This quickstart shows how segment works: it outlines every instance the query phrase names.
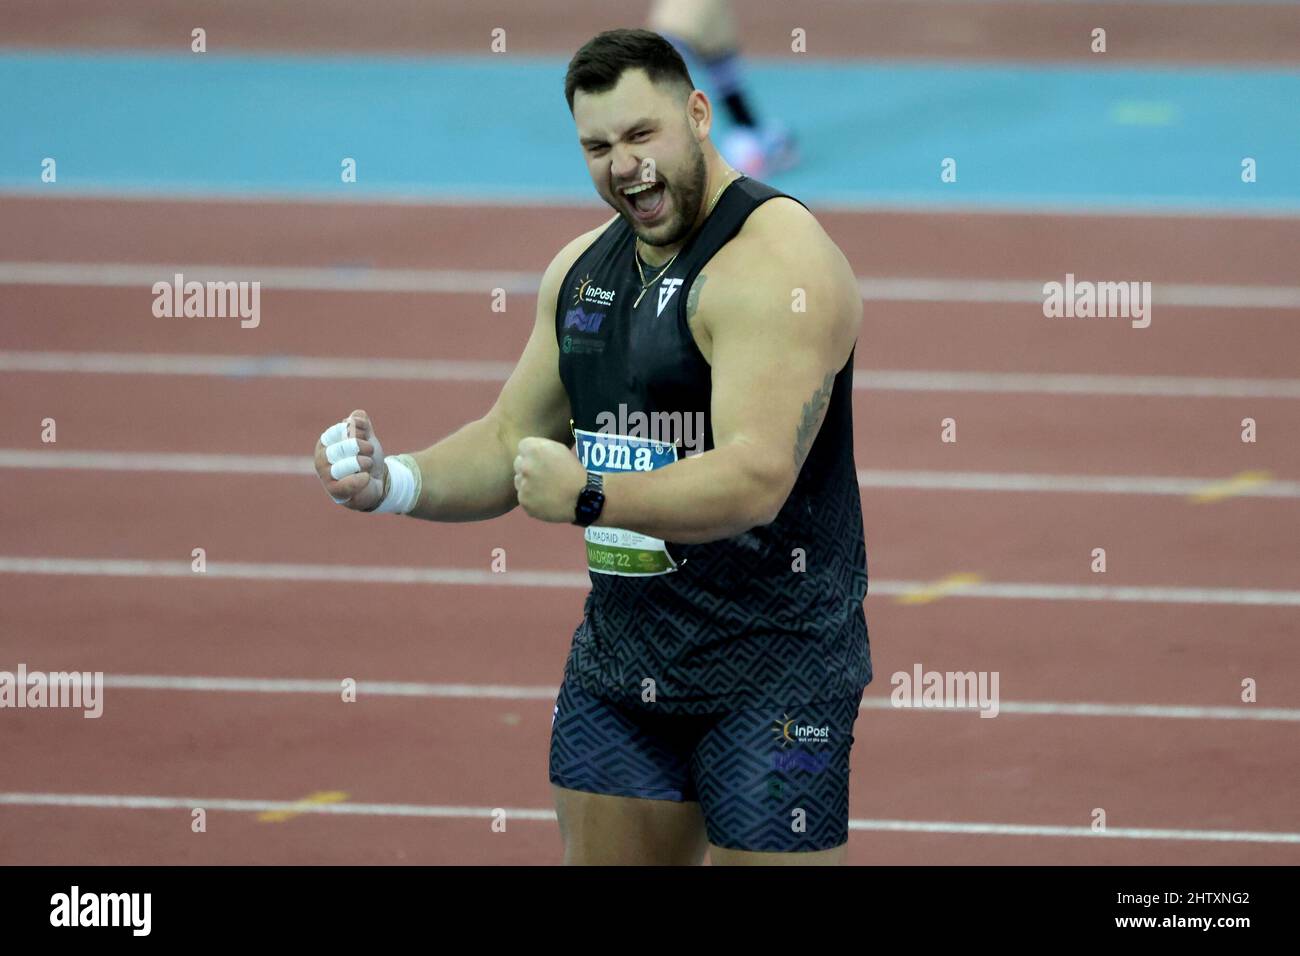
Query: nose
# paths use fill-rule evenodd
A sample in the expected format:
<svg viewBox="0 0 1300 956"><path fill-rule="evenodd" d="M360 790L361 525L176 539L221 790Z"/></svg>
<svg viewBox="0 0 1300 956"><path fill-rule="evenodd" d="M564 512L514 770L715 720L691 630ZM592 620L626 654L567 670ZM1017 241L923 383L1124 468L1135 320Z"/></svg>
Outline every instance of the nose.
<svg viewBox="0 0 1300 956"><path fill-rule="evenodd" d="M631 149L618 144L611 151L611 180L616 189L619 185L628 185L637 179L640 167L640 160Z"/></svg>

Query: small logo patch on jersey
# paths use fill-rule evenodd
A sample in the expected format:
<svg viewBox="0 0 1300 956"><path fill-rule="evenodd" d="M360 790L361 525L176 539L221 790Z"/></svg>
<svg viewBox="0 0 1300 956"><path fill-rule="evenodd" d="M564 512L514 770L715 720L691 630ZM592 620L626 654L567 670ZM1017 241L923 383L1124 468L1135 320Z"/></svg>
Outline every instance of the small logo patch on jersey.
<svg viewBox="0 0 1300 956"><path fill-rule="evenodd" d="M598 311L586 311L579 307L566 311L564 326L564 330L576 329L581 332L594 334L598 334L606 313Z"/></svg>
<svg viewBox="0 0 1300 956"><path fill-rule="evenodd" d="M660 285L659 290L657 317L661 315L664 309L679 287L683 284L684 280L680 278L663 280Z"/></svg>
<svg viewBox="0 0 1300 956"><path fill-rule="evenodd" d="M584 304L595 305L612 305L616 294L616 290L607 290L593 284L589 273L578 284L575 291L573 304L579 306Z"/></svg>
<svg viewBox="0 0 1300 956"><path fill-rule="evenodd" d="M564 354L583 355L601 354L604 350L605 342L601 339L593 339L581 337L576 338L571 335L564 335L561 341L561 348Z"/></svg>

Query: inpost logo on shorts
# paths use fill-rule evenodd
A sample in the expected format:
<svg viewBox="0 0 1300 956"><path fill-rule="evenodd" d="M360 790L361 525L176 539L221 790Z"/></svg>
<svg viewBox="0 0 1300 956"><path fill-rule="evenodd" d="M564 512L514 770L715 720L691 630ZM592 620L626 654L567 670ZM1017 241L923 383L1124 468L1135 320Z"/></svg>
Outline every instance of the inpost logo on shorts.
<svg viewBox="0 0 1300 956"><path fill-rule="evenodd" d="M781 719L774 721L773 728L774 739L783 749L795 743L826 743L829 739L829 725L819 726L801 723L785 714Z"/></svg>

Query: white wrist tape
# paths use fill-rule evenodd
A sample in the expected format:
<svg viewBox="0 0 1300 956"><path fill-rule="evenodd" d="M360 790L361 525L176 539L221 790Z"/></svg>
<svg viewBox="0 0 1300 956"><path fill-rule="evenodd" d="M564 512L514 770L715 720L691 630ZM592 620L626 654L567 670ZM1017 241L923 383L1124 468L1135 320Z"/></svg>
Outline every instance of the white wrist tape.
<svg viewBox="0 0 1300 956"><path fill-rule="evenodd" d="M402 454L386 458L389 480L389 491L374 511L378 513L409 514L419 501L422 486L421 473L418 465L410 455Z"/></svg>

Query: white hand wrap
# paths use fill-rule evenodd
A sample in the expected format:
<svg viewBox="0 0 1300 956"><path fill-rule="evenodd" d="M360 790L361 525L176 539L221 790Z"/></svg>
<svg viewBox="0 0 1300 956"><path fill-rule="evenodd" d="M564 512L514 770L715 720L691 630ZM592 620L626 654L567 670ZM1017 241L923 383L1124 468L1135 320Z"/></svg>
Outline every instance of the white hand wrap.
<svg viewBox="0 0 1300 956"><path fill-rule="evenodd" d="M409 514L419 501L422 486L421 473L418 465L410 455L403 454L387 458L387 467L389 478L389 492L374 510L379 513Z"/></svg>

